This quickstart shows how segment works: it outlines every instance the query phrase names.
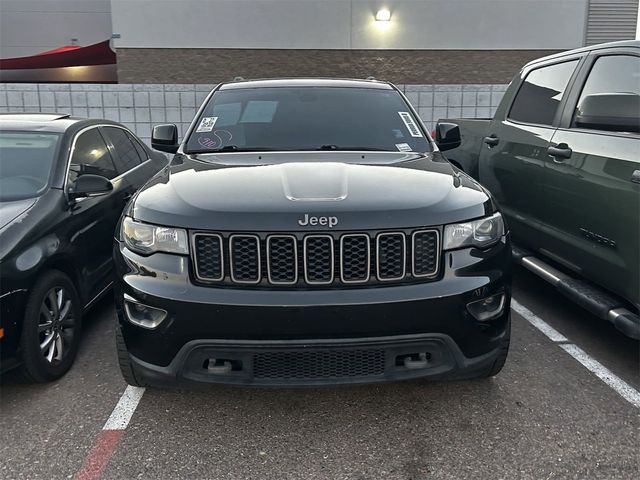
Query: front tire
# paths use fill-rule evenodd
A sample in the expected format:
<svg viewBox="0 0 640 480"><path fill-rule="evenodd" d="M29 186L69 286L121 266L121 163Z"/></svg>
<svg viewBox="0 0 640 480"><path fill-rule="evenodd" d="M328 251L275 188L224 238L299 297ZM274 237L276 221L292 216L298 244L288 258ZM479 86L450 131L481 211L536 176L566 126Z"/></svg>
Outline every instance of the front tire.
<svg viewBox="0 0 640 480"><path fill-rule="evenodd" d="M139 387L147 386L143 382L138 379L135 373L121 330L120 326L116 324L115 328L116 346L119 366L122 376L128 385Z"/></svg>
<svg viewBox="0 0 640 480"><path fill-rule="evenodd" d="M19 374L24 381L42 383L55 380L63 376L71 367L77 354L81 335L82 309L79 296L73 283L68 276L58 270L50 270L40 277L29 295L25 312L20 343L22 362Z"/></svg>
<svg viewBox="0 0 640 480"><path fill-rule="evenodd" d="M511 333L511 320L509 319L503 339L501 341L499 349L499 353L494 362L491 366L484 371L477 375L475 378L488 378L493 377L500 373L504 366L507 358L510 345Z"/></svg>

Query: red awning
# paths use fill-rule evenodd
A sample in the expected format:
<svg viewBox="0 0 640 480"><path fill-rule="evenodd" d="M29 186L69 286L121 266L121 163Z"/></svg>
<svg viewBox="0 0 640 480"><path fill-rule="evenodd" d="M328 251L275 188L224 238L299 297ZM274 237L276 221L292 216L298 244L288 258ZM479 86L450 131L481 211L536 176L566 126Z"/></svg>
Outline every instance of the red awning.
<svg viewBox="0 0 640 480"><path fill-rule="evenodd" d="M77 66L100 65L116 64L116 54L110 47L110 39L93 45L84 47L69 45L35 55L26 57L21 57L5 59L0 59L0 69L7 70L54 68Z"/></svg>

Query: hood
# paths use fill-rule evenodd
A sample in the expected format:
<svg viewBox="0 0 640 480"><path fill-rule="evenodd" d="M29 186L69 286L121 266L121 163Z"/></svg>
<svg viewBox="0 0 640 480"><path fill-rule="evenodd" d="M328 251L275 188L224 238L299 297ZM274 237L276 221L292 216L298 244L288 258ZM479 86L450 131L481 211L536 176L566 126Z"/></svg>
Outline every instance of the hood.
<svg viewBox="0 0 640 480"><path fill-rule="evenodd" d="M226 164L201 162L187 157L179 158L167 171L148 184L138 195L130 213L134 218L151 223L197 229L245 231L278 230L282 231L331 229L338 230L397 228L437 225L480 217L494 211L489 196L477 183L457 171L438 153L424 155L387 153L368 154L336 152L307 155L293 152L281 152L249 156L245 154L225 157ZM333 217L336 221L322 223L308 222L309 217Z"/></svg>
<svg viewBox="0 0 640 480"><path fill-rule="evenodd" d="M36 202L37 198L30 198L28 199L18 200L0 203L0 231L11 222L15 220L32 207Z"/></svg>

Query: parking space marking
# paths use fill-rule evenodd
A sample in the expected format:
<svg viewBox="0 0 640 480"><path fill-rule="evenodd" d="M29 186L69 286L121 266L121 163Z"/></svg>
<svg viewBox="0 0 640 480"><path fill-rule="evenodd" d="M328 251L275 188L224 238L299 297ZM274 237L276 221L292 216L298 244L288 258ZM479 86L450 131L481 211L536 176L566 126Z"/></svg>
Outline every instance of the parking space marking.
<svg viewBox="0 0 640 480"><path fill-rule="evenodd" d="M129 385L126 389L104 426L102 430L120 430L126 428L137 406L145 391L145 388L141 387L135 387Z"/></svg>
<svg viewBox="0 0 640 480"><path fill-rule="evenodd" d="M596 360L587 354L584 350L573 344L564 344L559 346L568 353L586 368L593 373L611 388L637 408L640 408L640 393L609 370Z"/></svg>
<svg viewBox="0 0 640 480"><path fill-rule="evenodd" d="M521 304L516 300L512 298L511 306L513 310L521 316L548 338L555 343L567 353L627 401L637 408L640 408L640 392L639 392L596 360L575 344L569 343L569 339L548 324L534 313Z"/></svg>
<svg viewBox="0 0 640 480"><path fill-rule="evenodd" d="M124 434L124 430L102 430L89 454L88 454L82 467L75 476L75 480L96 480L100 479L121 438Z"/></svg>
<svg viewBox="0 0 640 480"><path fill-rule="evenodd" d="M87 456L83 465L75 476L75 480L98 480L106 468L145 391L145 388L131 386L127 386L125 390L104 426L93 447Z"/></svg>
<svg viewBox="0 0 640 480"><path fill-rule="evenodd" d="M554 342L568 342L568 338L563 335L545 322L527 308L512 298L511 307L515 311Z"/></svg>

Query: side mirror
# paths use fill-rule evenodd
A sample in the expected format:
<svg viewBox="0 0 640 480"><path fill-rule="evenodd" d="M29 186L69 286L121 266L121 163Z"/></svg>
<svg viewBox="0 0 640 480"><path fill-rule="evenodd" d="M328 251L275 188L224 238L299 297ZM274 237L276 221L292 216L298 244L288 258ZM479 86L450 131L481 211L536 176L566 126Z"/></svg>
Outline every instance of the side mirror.
<svg viewBox="0 0 640 480"><path fill-rule="evenodd" d="M103 176L91 174L85 174L79 176L74 183L69 189L69 195L71 199L77 199L75 198L94 196L108 193L113 190L113 185L110 180Z"/></svg>
<svg viewBox="0 0 640 480"><path fill-rule="evenodd" d="M169 153L176 153L179 147L178 138L178 131L175 124L163 124L153 126L151 142L152 148L161 151Z"/></svg>
<svg viewBox="0 0 640 480"><path fill-rule="evenodd" d="M435 141L441 151L451 150L460 146L461 142L460 130L458 125L451 123L442 122L437 124L435 129L436 135Z"/></svg>
<svg viewBox="0 0 640 480"><path fill-rule="evenodd" d="M595 94L586 96L580 103L576 111L575 123L577 127L613 131L619 131L640 133L640 95L629 93L608 93L604 94Z"/></svg>

